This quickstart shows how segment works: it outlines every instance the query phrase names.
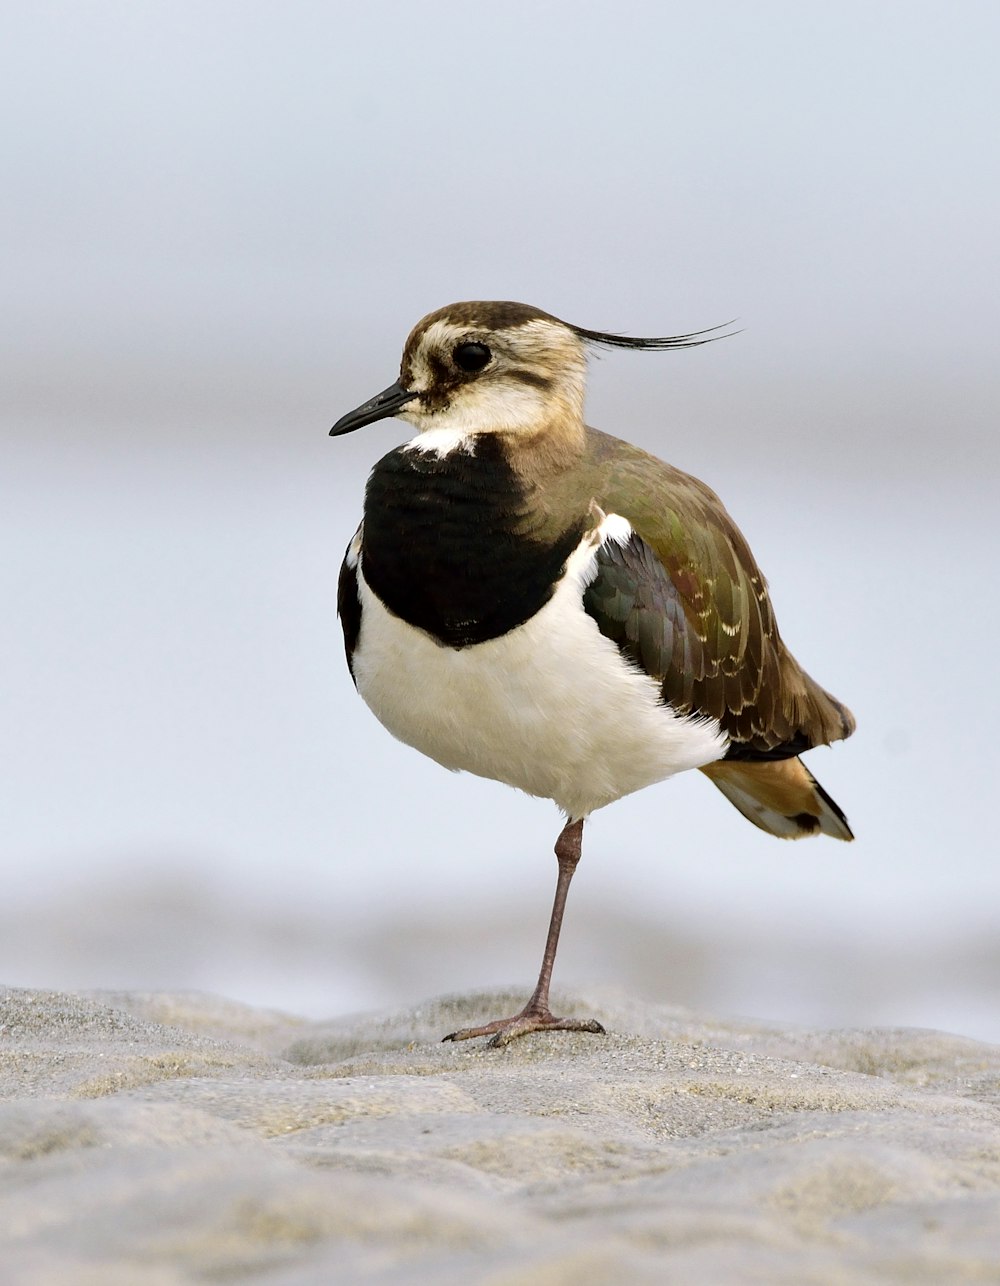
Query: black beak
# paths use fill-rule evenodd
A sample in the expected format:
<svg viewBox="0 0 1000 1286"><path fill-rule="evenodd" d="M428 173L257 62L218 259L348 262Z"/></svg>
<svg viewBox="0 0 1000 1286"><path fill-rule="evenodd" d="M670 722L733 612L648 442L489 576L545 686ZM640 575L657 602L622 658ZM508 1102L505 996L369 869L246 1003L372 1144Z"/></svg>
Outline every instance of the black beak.
<svg viewBox="0 0 1000 1286"><path fill-rule="evenodd" d="M419 395L405 389L396 382L354 410L341 417L330 430L330 436L343 435L382 419L392 417L406 404Z"/></svg>

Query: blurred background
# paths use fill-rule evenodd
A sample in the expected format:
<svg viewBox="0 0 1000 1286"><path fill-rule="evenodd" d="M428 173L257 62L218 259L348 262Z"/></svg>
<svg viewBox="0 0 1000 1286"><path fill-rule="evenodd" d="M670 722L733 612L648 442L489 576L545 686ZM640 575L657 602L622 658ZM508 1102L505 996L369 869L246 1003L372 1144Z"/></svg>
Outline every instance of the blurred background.
<svg viewBox="0 0 1000 1286"><path fill-rule="evenodd" d="M569 906L556 984L620 986L651 999L786 1022L923 1025L998 1040L997 589L997 5L986 3L508 3L491 5L285 2L33 3L8 7L0 59L2 291L0 649L0 982L37 987L200 988L318 1018L493 983L534 983L555 881L556 809L490 782L452 775L389 738L355 695L343 661L334 585L371 463L408 434L394 421L334 442L328 425L395 378L403 338L423 313L458 298L522 299L586 327L656 335L739 319L739 337L687 353L604 355L592 368L588 418L707 480L723 497L768 575L784 637L811 672L856 711L856 738L808 757L811 769L849 814L858 842L783 844L751 828L698 773L652 788L593 817Z"/></svg>

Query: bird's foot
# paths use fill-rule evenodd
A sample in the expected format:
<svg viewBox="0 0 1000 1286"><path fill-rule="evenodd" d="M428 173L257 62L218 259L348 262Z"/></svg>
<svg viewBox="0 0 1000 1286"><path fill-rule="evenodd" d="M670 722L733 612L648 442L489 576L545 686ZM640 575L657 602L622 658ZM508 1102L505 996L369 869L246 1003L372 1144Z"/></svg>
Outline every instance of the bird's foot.
<svg viewBox="0 0 1000 1286"><path fill-rule="evenodd" d="M461 1029L443 1037L443 1041L460 1041L490 1035L489 1046L495 1048L503 1047L516 1038L532 1032L556 1030L577 1031L599 1034L606 1034L603 1026L595 1020L555 1016L547 1009L529 1006L511 1018L502 1019L480 1026Z"/></svg>

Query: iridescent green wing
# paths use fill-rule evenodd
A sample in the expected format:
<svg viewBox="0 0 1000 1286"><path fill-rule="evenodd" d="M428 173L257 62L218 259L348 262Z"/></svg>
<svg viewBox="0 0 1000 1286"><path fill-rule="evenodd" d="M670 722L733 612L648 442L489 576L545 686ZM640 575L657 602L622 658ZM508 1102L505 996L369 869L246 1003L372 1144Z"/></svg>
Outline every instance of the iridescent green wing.
<svg viewBox="0 0 1000 1286"><path fill-rule="evenodd" d="M781 643L765 582L746 543L714 493L697 480L613 439L614 449L605 453L597 502L605 512L619 514L630 522L633 532L623 544L609 539L597 554L597 575L584 594L584 608L627 658L660 683L664 702L680 714L716 720L731 741L730 757L782 758L849 734L854 725L849 714L803 672Z"/></svg>

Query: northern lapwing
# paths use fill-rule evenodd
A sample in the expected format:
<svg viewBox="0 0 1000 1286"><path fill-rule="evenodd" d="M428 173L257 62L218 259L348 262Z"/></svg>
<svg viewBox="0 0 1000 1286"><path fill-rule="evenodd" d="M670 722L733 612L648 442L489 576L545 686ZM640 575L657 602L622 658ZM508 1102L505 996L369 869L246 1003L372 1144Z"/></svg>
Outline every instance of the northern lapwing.
<svg viewBox="0 0 1000 1286"><path fill-rule="evenodd" d="M586 330L519 302L464 302L433 311L416 325L406 341L398 381L338 421L330 434L342 435L391 416L409 422L417 434L377 462L367 482L362 523L350 543L340 574L338 602L350 672L362 698L390 733L452 770L466 770L554 801L567 819L555 845L559 879L537 987L520 1014L451 1033L447 1041L487 1035L499 1046L527 1032L555 1029L601 1032L600 1023L551 1014L549 987L566 897L580 855L584 821L594 810L684 770L700 769L748 820L774 836L854 838L844 814L798 758L803 751L850 736L855 724L850 712L806 674L781 641L763 577L744 538L707 485L622 440L586 426L583 416L587 346L668 351L709 342L712 332L643 339Z"/></svg>

